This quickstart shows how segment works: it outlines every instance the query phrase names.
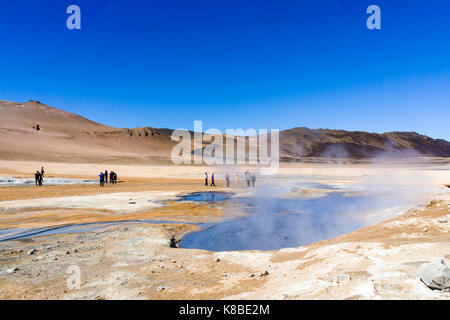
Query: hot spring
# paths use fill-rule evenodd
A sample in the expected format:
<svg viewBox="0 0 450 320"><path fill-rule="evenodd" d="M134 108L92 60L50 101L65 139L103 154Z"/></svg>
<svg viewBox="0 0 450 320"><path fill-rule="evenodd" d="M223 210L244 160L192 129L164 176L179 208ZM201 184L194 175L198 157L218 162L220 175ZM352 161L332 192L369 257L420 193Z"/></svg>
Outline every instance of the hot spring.
<svg viewBox="0 0 450 320"><path fill-rule="evenodd" d="M317 198L290 198L265 195L261 196L231 197L230 194L216 192L213 197L224 200L232 209L241 208L245 213L244 217L227 219L217 224L205 228L197 232L187 234L180 243L180 247L187 248L201 249L213 251L248 250L277 250L283 248L296 247L336 237L353 231L395 215L399 210L399 203L393 198L379 202L380 195L347 195L343 193L333 192ZM206 194L197 193L191 197L186 198L194 201L202 201L202 199L212 199L213 191ZM381 215L374 219L368 219L369 212L388 212L388 216Z"/></svg>

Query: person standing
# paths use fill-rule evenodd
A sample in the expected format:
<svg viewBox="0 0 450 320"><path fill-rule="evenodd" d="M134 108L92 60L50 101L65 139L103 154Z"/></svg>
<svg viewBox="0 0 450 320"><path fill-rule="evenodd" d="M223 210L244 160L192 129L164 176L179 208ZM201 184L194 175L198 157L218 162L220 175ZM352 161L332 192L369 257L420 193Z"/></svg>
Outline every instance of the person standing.
<svg viewBox="0 0 450 320"><path fill-rule="evenodd" d="M236 187L239 187L239 176L240 175L236 174L235 179Z"/></svg>
<svg viewBox="0 0 450 320"><path fill-rule="evenodd" d="M36 171L35 176L35 183L37 187L39 185L39 181L41 173L38 171Z"/></svg>
<svg viewBox="0 0 450 320"><path fill-rule="evenodd" d="M255 187L256 177L254 173L252 173L251 177L252 187Z"/></svg>
<svg viewBox="0 0 450 320"><path fill-rule="evenodd" d="M108 183L108 179L109 175L108 177L108 172L109 171L105 170L105 183ZM111 183L111 180L110 181Z"/></svg>
<svg viewBox="0 0 450 320"><path fill-rule="evenodd" d="M245 173L245 177L247 185L247 187L250 187L250 172L247 170Z"/></svg>
<svg viewBox="0 0 450 320"><path fill-rule="evenodd" d="M215 184L214 173L212 173L211 176L211 186L217 186Z"/></svg>
<svg viewBox="0 0 450 320"><path fill-rule="evenodd" d="M102 171L99 175L99 177L100 187L104 187L104 174Z"/></svg>
<svg viewBox="0 0 450 320"><path fill-rule="evenodd" d="M41 167L41 169L40 173L43 179L44 175L45 171L44 172L44 167Z"/></svg>
<svg viewBox="0 0 450 320"><path fill-rule="evenodd" d="M109 179L110 183L114 184L114 171L111 171L109 174Z"/></svg>
<svg viewBox="0 0 450 320"><path fill-rule="evenodd" d="M38 179L38 185L41 186L43 185L43 175L41 174L39 174Z"/></svg>
<svg viewBox="0 0 450 320"><path fill-rule="evenodd" d="M230 186L230 177L228 173L228 171L225 175L226 183L226 187L229 188Z"/></svg>
<svg viewBox="0 0 450 320"><path fill-rule="evenodd" d="M206 171L205 174L205 186L208 186L208 175Z"/></svg>

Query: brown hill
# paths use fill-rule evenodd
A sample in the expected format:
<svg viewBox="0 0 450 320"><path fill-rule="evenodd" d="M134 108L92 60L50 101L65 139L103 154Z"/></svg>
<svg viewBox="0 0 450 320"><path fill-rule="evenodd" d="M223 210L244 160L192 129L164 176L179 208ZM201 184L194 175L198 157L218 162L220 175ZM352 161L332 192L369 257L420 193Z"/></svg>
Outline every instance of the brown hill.
<svg viewBox="0 0 450 320"><path fill-rule="evenodd" d="M0 158L8 160L36 160L82 162L87 161L100 162L111 161L150 162L166 161L174 144L169 136L161 134L156 128L143 128L125 129L110 127L91 121L78 115L45 105L36 101L30 101L26 103L17 103L0 101Z"/></svg>
<svg viewBox="0 0 450 320"><path fill-rule="evenodd" d="M450 157L450 143L442 139L435 139L413 132L391 132L380 134L357 131L353 131L322 129L310 129L302 127L287 130L280 132L280 155L282 159L290 161L305 157L346 158L362 158L385 157L393 157L398 156L402 157L425 156Z"/></svg>
<svg viewBox="0 0 450 320"><path fill-rule="evenodd" d="M97 123L75 114L45 105L37 101L30 101L26 103L19 103L0 101L0 160L23 160L87 162L169 163L170 153L175 143L170 140L172 129L158 129L149 127L129 129L115 128ZM283 161L298 161L305 157L322 157L367 158L388 155L415 156L420 155L450 157L450 143L444 140L431 138L412 132L393 132L381 134L322 129L295 128L280 132L280 156Z"/></svg>

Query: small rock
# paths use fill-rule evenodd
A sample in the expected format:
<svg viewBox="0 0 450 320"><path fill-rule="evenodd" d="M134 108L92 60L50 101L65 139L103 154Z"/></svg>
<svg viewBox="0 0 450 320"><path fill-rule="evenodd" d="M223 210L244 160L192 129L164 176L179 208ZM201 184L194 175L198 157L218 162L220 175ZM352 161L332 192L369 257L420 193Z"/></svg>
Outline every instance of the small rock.
<svg viewBox="0 0 450 320"><path fill-rule="evenodd" d="M20 249L16 252L21 253L24 251L21 249Z"/></svg>
<svg viewBox="0 0 450 320"><path fill-rule="evenodd" d="M340 274L336 275L333 282L337 284L339 284L350 280L350 276L347 274Z"/></svg>
<svg viewBox="0 0 450 320"><path fill-rule="evenodd" d="M76 253L79 251L77 249L73 249L73 252Z"/></svg>
<svg viewBox="0 0 450 320"><path fill-rule="evenodd" d="M28 255L32 255L36 253L38 251L35 249L31 249L28 253Z"/></svg>
<svg viewBox="0 0 450 320"><path fill-rule="evenodd" d="M220 262L221 261L220 258L216 258L216 262Z"/></svg>
<svg viewBox="0 0 450 320"><path fill-rule="evenodd" d="M157 289L158 292L163 291L166 289L164 286L158 286Z"/></svg>
<svg viewBox="0 0 450 320"><path fill-rule="evenodd" d="M70 254L70 253L69 249L68 252L67 250L65 254L68 254L66 255Z"/></svg>
<svg viewBox="0 0 450 320"><path fill-rule="evenodd" d="M14 272L21 270L17 267L13 267L15 268L9 269L6 271L8 274L16 273Z"/></svg>
<svg viewBox="0 0 450 320"><path fill-rule="evenodd" d="M79 243L84 243L84 241L82 240L80 240Z"/></svg>
<svg viewBox="0 0 450 320"><path fill-rule="evenodd" d="M442 290L446 289L450 289L450 270L442 258L440 258L433 262L426 264L422 265L419 270L418 274L422 282L424 282L429 288L434 289Z"/></svg>
<svg viewBox="0 0 450 320"><path fill-rule="evenodd" d="M269 275L269 272L267 270L264 272L259 274L261 275L259 275L260 277Z"/></svg>
<svg viewBox="0 0 450 320"><path fill-rule="evenodd" d="M58 260L58 258L57 257L53 257L52 261L53 260Z"/></svg>
<svg viewBox="0 0 450 320"><path fill-rule="evenodd" d="M447 219L445 218L443 218L438 221L441 223L447 223Z"/></svg>
<svg viewBox="0 0 450 320"><path fill-rule="evenodd" d="M430 230L428 228L424 228L423 231L424 232L428 232Z"/></svg>

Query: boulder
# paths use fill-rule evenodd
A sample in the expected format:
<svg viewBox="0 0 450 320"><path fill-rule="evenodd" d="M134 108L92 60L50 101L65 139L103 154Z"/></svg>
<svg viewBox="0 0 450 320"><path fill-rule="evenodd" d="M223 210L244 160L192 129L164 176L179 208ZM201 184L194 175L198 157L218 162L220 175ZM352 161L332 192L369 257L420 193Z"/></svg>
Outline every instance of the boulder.
<svg viewBox="0 0 450 320"><path fill-rule="evenodd" d="M450 270L441 257L433 262L427 264L423 264L420 268L418 274L422 282L424 282L429 288L433 289L442 290L450 288Z"/></svg>

